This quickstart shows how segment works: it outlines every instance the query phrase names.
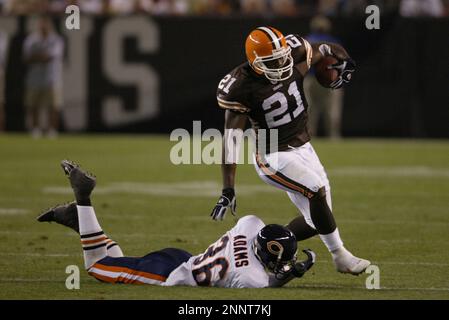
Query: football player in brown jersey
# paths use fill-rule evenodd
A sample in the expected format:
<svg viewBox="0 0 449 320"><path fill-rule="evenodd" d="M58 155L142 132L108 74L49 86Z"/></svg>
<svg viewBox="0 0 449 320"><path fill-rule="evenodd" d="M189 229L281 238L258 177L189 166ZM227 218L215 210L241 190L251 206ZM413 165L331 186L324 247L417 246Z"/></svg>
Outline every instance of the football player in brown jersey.
<svg viewBox="0 0 449 320"><path fill-rule="evenodd" d="M310 142L310 137L307 129L308 107L303 88L303 79L311 67L327 56L334 56L339 61L329 67L338 71L338 78L329 85L333 89L338 89L349 82L356 65L343 47L332 43L319 43L311 45L303 38L293 34L285 36L273 27L258 27L248 35L245 46L247 61L234 69L222 79L218 86L217 97L218 105L225 110L225 137L223 143L223 162L222 166L223 184L222 194L211 214L213 219L222 220L228 208L234 215L236 207L236 198L234 189L236 169L236 163L228 160L229 150L235 143L235 132L244 131L248 118L257 134L262 129L276 131L277 138L258 145L254 159L255 168L260 177L269 184L286 191L292 201L302 214L291 221L287 226L295 235L298 241L319 235L331 254L337 271L344 273L360 274L370 265L370 261L356 257L344 247L333 215L329 182L325 171Z"/></svg>

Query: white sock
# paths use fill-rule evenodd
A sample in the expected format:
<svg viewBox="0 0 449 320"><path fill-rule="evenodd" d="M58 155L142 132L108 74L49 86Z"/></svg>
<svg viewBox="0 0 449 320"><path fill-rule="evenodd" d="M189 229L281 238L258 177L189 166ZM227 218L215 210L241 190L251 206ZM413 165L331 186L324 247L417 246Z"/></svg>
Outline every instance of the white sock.
<svg viewBox="0 0 449 320"><path fill-rule="evenodd" d="M331 252L332 257L335 261L338 258L346 258L354 256L343 246Z"/></svg>
<svg viewBox="0 0 449 320"><path fill-rule="evenodd" d="M104 233L99 224L93 207L89 206L77 206L79 227L84 256L85 268L88 269L99 260L107 256L107 249L106 247L108 238Z"/></svg>
<svg viewBox="0 0 449 320"><path fill-rule="evenodd" d="M109 238L108 237L107 244L107 255L111 257L123 257L124 255L120 247L116 242Z"/></svg>
<svg viewBox="0 0 449 320"><path fill-rule="evenodd" d="M94 208L91 206L81 206L77 205L77 209L79 222L79 230L81 235L89 234L98 232L103 230L102 229L100 225L95 214Z"/></svg>
<svg viewBox="0 0 449 320"><path fill-rule="evenodd" d="M338 250L338 249L343 248L343 242L340 237L339 232L337 227L332 233L327 234L323 235L324 234L319 234L319 236L328 249L331 253Z"/></svg>

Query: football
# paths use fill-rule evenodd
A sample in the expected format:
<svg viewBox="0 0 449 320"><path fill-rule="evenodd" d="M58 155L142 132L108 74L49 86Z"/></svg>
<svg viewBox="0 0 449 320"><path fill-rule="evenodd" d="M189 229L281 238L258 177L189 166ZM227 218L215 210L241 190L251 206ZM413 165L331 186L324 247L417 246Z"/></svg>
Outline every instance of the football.
<svg viewBox="0 0 449 320"><path fill-rule="evenodd" d="M330 88L331 83L337 79L338 77L338 71L334 69L328 69L328 67L338 62L339 61L335 58L331 56L326 56L318 62L315 66L315 75L317 80L322 86L326 88Z"/></svg>

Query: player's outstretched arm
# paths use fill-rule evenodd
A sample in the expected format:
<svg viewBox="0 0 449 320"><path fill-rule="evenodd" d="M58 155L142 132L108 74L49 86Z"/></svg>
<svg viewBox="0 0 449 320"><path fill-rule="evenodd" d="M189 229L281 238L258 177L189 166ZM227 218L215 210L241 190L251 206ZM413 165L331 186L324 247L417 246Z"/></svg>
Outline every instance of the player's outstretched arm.
<svg viewBox="0 0 449 320"><path fill-rule="evenodd" d="M238 152L240 149L240 145L242 137L243 131L245 127L247 119L246 115L226 110L225 117L225 134L223 139L222 156L222 163L221 167L223 182L223 188L222 193L216 205L212 211L211 216L214 220L223 220L224 217L228 208L230 208L233 215L235 215L236 209L236 199L234 190L236 169L238 158Z"/></svg>

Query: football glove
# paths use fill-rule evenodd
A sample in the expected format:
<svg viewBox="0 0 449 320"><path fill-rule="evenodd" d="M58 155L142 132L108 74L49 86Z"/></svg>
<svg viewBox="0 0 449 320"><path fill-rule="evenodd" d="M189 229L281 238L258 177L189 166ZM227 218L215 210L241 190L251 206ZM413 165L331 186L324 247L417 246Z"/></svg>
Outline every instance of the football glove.
<svg viewBox="0 0 449 320"><path fill-rule="evenodd" d="M303 261L298 262L297 261L293 267L292 271L292 275L298 278L301 278L314 264L316 259L316 255L313 251L309 249L306 249L302 251L307 255L307 259Z"/></svg>
<svg viewBox="0 0 449 320"><path fill-rule="evenodd" d="M356 65L354 60L350 58L344 60L342 60L328 67L328 69L336 69L339 75L337 79L330 84L330 87L335 90L341 88L345 83L349 83L352 77L352 74L355 70Z"/></svg>
<svg viewBox="0 0 449 320"><path fill-rule="evenodd" d="M236 209L236 200L235 193L233 188L225 188L227 189L223 189L222 194L219 199L216 205L212 211L210 215L211 216L213 220L223 220L228 208L232 209L231 210L231 212L235 217Z"/></svg>

